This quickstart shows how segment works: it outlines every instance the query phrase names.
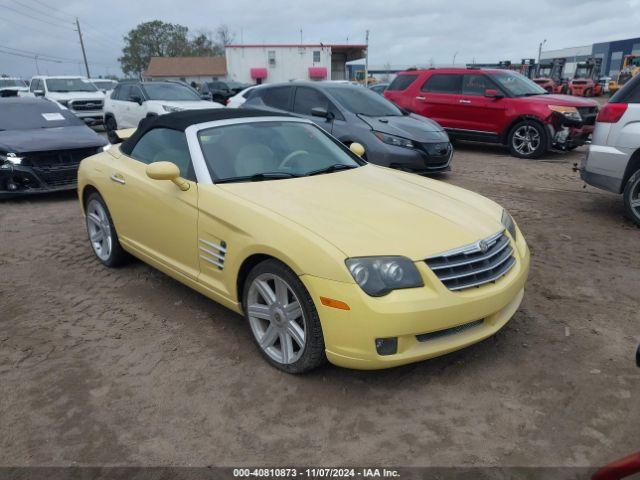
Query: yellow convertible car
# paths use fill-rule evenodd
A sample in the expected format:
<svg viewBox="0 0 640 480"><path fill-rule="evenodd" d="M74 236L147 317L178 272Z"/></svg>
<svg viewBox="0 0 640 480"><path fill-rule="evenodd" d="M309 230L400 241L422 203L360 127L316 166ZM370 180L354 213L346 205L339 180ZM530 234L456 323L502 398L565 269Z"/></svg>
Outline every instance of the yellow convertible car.
<svg viewBox="0 0 640 480"><path fill-rule="evenodd" d="M491 336L506 324L520 306L529 267L529 253L526 242L510 215L496 203L476 194L438 181L373 165L361 160L362 147L354 143L350 149L308 120L264 111L216 109L173 113L144 121L135 132L119 133L125 141L83 161L79 170L79 194L91 245L100 262L114 268L133 255L246 318L257 346L269 363L291 374L307 371L328 360L337 365L359 369L380 369L422 360L457 350Z"/></svg>

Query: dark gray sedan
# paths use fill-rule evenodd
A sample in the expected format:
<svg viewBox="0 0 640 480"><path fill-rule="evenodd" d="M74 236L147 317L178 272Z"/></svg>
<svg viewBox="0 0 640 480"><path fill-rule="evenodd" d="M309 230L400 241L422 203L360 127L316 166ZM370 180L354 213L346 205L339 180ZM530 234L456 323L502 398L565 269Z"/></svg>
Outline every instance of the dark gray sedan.
<svg viewBox="0 0 640 480"><path fill-rule="evenodd" d="M78 167L82 159L101 151L107 142L66 109L55 102L39 98L16 97L12 98L0 98L0 198L12 196L76 188Z"/></svg>
<svg viewBox="0 0 640 480"><path fill-rule="evenodd" d="M447 134L438 123L423 117L405 112L381 96L364 87L328 82L294 82L285 84L266 85L252 91L241 108L253 108L291 113L310 119L347 145L357 141L365 147L366 160L374 164L421 173L427 173L449 170L453 151Z"/></svg>

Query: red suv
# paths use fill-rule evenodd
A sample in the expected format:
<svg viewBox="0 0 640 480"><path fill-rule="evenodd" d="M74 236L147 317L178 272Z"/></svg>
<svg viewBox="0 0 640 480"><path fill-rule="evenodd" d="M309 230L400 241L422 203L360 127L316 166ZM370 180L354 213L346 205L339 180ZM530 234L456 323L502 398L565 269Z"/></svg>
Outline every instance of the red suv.
<svg viewBox="0 0 640 480"><path fill-rule="evenodd" d="M522 158L538 158L550 149L570 150L585 143L593 130L598 108L596 101L561 95L550 94L532 81L516 72L503 70L449 68L445 69L411 70L399 73L384 93L385 97L405 109L436 121L455 139L500 143L508 146L512 155Z"/></svg>

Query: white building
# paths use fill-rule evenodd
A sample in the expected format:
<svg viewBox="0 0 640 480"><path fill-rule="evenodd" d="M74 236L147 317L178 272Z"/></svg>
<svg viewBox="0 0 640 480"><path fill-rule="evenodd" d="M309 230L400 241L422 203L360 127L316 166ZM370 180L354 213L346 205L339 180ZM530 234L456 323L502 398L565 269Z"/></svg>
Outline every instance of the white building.
<svg viewBox="0 0 640 480"><path fill-rule="evenodd" d="M572 78L577 67L577 63L586 61L588 58L592 57L593 46L591 45L552 50L542 51L540 58L542 60L551 60L555 58L565 58L566 62L563 74L564 77Z"/></svg>
<svg viewBox="0 0 640 480"><path fill-rule="evenodd" d="M254 44L252 45L230 45L225 48L226 62L228 78L243 83L267 83L284 82L294 80L340 80L347 79L347 71L346 62L364 57L367 45L291 44L287 45L267 44L262 45Z"/></svg>

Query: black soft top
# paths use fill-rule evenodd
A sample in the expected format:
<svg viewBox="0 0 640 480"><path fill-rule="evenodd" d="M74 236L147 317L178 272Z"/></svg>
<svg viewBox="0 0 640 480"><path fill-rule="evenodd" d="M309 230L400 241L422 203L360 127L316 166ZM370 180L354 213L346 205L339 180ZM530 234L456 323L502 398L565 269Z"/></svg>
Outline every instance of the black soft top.
<svg viewBox="0 0 640 480"><path fill-rule="evenodd" d="M214 121L243 118L273 116L292 117L283 113L273 112L251 109L213 108L212 109L188 110L152 117L142 119L133 135L120 145L122 152L129 155L141 137L151 130L157 128L165 128L180 131L185 131L188 127L192 125Z"/></svg>

